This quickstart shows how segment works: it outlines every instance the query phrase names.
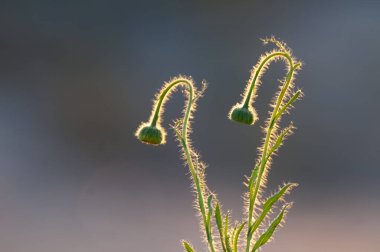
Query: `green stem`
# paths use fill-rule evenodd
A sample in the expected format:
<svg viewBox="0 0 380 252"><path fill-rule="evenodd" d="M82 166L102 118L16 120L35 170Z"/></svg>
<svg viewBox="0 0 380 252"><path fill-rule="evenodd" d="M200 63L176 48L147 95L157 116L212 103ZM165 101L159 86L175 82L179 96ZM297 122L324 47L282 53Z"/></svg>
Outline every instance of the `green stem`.
<svg viewBox="0 0 380 252"><path fill-rule="evenodd" d="M268 159L267 154L270 137L273 129L275 117L285 95L288 88L294 72L295 68L299 66L298 64L293 67L293 62L291 57L286 53L278 53L269 54L268 57L263 60L256 72L248 94L245 103L248 106L249 99L258 76L259 76L259 72L268 61L272 58L278 56L282 56L289 61L290 69L287 75L285 82L277 99L276 104L271 116L266 133L265 141L257 178L256 181L254 190L252 195L251 187L249 193L249 204L248 223L248 227L246 248L246 252L249 252L250 247L250 243L253 235L249 232L252 222L253 213L257 195L261 185L262 176L263 176L266 165Z"/></svg>
<svg viewBox="0 0 380 252"><path fill-rule="evenodd" d="M158 102L155 109L154 115L151 122L151 126L156 126L159 116L163 101L169 91L175 86L181 83L185 83L189 88L191 93L193 92L192 84L188 81L185 79L177 79L171 83L164 89L160 95Z"/></svg>
<svg viewBox="0 0 380 252"><path fill-rule="evenodd" d="M159 116L161 107L165 97L172 88L178 84L182 83L186 84L189 90L189 96L187 105L183 121L183 124L181 136L181 143L183 147L185 154L187 163L193 180L196 187L196 191L197 195L198 203L201 213L204 227L206 233L208 245L211 252L215 252L212 238L211 225L208 225L207 220L206 213L206 209L204 201L204 194L202 185L201 185L197 171L194 167L189 148L187 132L188 124L192 107L193 106L194 90L192 84L188 80L184 79L177 79L168 85L163 91L160 95L159 100L155 109L154 115L151 122L151 126L156 126Z"/></svg>
<svg viewBox="0 0 380 252"><path fill-rule="evenodd" d="M262 69L268 61L276 57L283 57L288 60L290 64L292 64L292 60L290 56L286 53L282 52L274 52L266 57L261 63L257 69L255 73L254 77L252 81L247 95L245 98L243 107L246 108L248 108L254 88L260 73Z"/></svg>
<svg viewBox="0 0 380 252"><path fill-rule="evenodd" d="M204 203L204 197L201 184L196 170L195 169L193 163L188 146L187 131L187 126L190 114L192 104L193 100L193 91L191 86L190 90L189 101L185 114L183 124L182 135L182 139L183 139L182 143L185 153L187 162L194 182L196 187L198 202L202 216L203 221L205 230L206 230L206 234L210 249L212 252L216 252L215 251L212 238L211 230L211 226L207 224L205 204Z"/></svg>
<svg viewBox="0 0 380 252"><path fill-rule="evenodd" d="M211 226L208 226L206 218L206 211L204 203L204 199L201 185L196 171L194 168L189 151L186 144L183 144L183 148L184 148L187 161L193 180L196 186L196 187L198 202L202 216L202 218L204 226L206 233L207 240L211 251L215 252L211 232Z"/></svg>

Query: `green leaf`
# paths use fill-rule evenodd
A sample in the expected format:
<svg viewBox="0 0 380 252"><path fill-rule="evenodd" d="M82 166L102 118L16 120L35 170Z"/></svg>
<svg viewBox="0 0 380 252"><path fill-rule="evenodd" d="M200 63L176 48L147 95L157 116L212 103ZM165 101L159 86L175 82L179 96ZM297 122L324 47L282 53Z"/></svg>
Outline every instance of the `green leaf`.
<svg viewBox="0 0 380 252"><path fill-rule="evenodd" d="M228 234L227 235L225 240L226 246L226 248L227 252L233 252L230 244L230 238Z"/></svg>
<svg viewBox="0 0 380 252"><path fill-rule="evenodd" d="M229 225L229 214L227 213L225 217L224 228L224 234L226 250L228 252L232 252L232 249L230 244L230 240L229 240L230 238L228 233Z"/></svg>
<svg viewBox="0 0 380 252"><path fill-rule="evenodd" d="M208 204L208 210L207 221L206 219L208 227L209 229L210 227L211 218L213 211L212 203L213 195L209 195L207 200Z"/></svg>
<svg viewBox="0 0 380 252"><path fill-rule="evenodd" d="M252 252L255 252L259 248L268 242L272 236L274 232L278 226L281 222L283 218L287 208L289 207L289 205L285 205L280 213L274 220L270 225L266 231L261 235L255 244L252 250Z"/></svg>
<svg viewBox="0 0 380 252"><path fill-rule="evenodd" d="M241 224L237 230L235 234L234 239L233 245L234 247L233 252L237 252L237 248L239 236L242 230L246 224L248 222L245 222Z"/></svg>
<svg viewBox="0 0 380 252"><path fill-rule="evenodd" d="M274 119L274 121L278 120L290 105L295 102L302 93L302 91L301 90L297 90L296 92L290 99L279 111L275 116Z"/></svg>
<svg viewBox="0 0 380 252"><path fill-rule="evenodd" d="M253 197L257 197L257 194L255 193L256 187L256 180L258 176L259 170L259 168L262 162L266 163L267 159L265 160L260 160L260 161L255 167L252 171L251 176L249 182L249 214L252 214L254 207L255 203L254 205L255 198ZM251 242L250 241L252 237L252 233L250 233L250 227L248 227L247 242Z"/></svg>
<svg viewBox="0 0 380 252"><path fill-rule="evenodd" d="M186 252L195 252L195 251L190 244L186 241L182 241L183 245L184 249L185 247Z"/></svg>
<svg viewBox="0 0 380 252"><path fill-rule="evenodd" d="M249 190L251 191L254 185L254 181L255 182L258 175L259 165L260 167L261 162L260 160L259 164L256 165L252 171L251 175L249 179Z"/></svg>
<svg viewBox="0 0 380 252"><path fill-rule="evenodd" d="M274 144L269 151L267 158L268 159L281 145L286 135L288 135L292 129L293 128L292 123L291 125L285 128L281 133L276 140Z"/></svg>
<svg viewBox="0 0 380 252"><path fill-rule="evenodd" d="M208 197L208 201L207 199L209 211L209 213L210 211L212 216L213 207L212 206L212 202L213 196L211 193Z"/></svg>
<svg viewBox="0 0 380 252"><path fill-rule="evenodd" d="M213 239L212 238L211 222L211 218L213 210L212 203L213 196L211 193L208 197L207 201L208 207L208 214L207 212L205 227L208 241L209 240Z"/></svg>
<svg viewBox="0 0 380 252"><path fill-rule="evenodd" d="M230 232L230 237L232 238L232 242L231 246L234 247L234 241L235 233L237 230L237 224L235 224L234 228L232 232L231 234Z"/></svg>
<svg viewBox="0 0 380 252"><path fill-rule="evenodd" d="M186 144L184 139L183 138L181 133L176 126L173 126L173 128L175 132L177 138L184 147Z"/></svg>
<svg viewBox="0 0 380 252"><path fill-rule="evenodd" d="M215 208L215 218L216 222L220 237L222 246L224 252L226 252L226 248L224 243L223 232L223 226L221 214L219 204L217 201Z"/></svg>
<svg viewBox="0 0 380 252"><path fill-rule="evenodd" d="M225 216L224 229L224 237L227 237L228 233L229 223L229 217L228 212Z"/></svg>
<svg viewBox="0 0 380 252"><path fill-rule="evenodd" d="M264 203L262 212L249 229L249 233L252 234L255 232L267 215L270 211L272 207L278 200L282 198L284 194L285 194L294 187L298 185L294 183L289 183L284 186L276 193L272 196Z"/></svg>

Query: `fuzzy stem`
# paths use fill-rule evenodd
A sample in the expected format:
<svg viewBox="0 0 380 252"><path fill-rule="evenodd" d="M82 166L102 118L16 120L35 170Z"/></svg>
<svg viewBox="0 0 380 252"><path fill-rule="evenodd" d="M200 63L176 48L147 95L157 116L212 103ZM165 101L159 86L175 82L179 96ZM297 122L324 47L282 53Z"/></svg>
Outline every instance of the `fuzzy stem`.
<svg viewBox="0 0 380 252"><path fill-rule="evenodd" d="M188 141L188 133L187 135L188 124L194 100L194 90L191 82L185 79L177 79L168 85L168 87L160 94L159 100L155 109L155 112L151 122L151 126L156 126L159 116L162 103L165 97L172 88L178 84L183 83L187 85L189 93L188 104L187 102L185 114L183 119L183 123L181 137L181 143L185 154L186 160L194 183L196 187L196 191L197 195L198 203L202 217L204 227L206 234L208 245L211 252L215 252L212 236L211 225L207 225L206 209L204 201L204 192L197 171L194 167L193 161L191 157Z"/></svg>
<svg viewBox="0 0 380 252"><path fill-rule="evenodd" d="M184 142L188 140L186 140L182 143L185 153L187 162L194 182L196 186L196 187L198 202L202 216L204 226L206 233L206 235L210 250L213 252L215 252L215 248L214 248L211 230L211 226L207 226L206 216L206 212L204 202L204 198L201 185L196 171L194 168L193 163L191 160L191 158L189 150L187 146Z"/></svg>
<svg viewBox="0 0 380 252"><path fill-rule="evenodd" d="M274 52L266 57L259 66L256 71L254 77L252 81L248 92L246 97L245 98L243 106L244 108L248 108L254 88L260 73L262 69L268 61L274 58L279 56L283 57L287 60L288 60L290 64L292 64L292 60L290 56L286 53L282 52Z"/></svg>
<svg viewBox="0 0 380 252"><path fill-rule="evenodd" d="M281 56L285 58L289 62L290 68L286 78L285 82L277 99L275 107L271 115L271 118L267 127L266 134L263 151L260 164L258 173L253 194L251 190L249 192L249 202L248 223L248 227L246 248L246 252L249 252L250 244L253 234L249 232L250 226L251 228L253 214L256 201L257 195L260 189L262 179L266 165L268 159L267 154L270 138L273 128L275 121L275 117L285 95L291 81L294 71L300 64L293 65L293 61L290 55L286 53L277 52L269 55L263 61L260 65L256 72L244 105L248 106L249 101L253 88L261 70L265 64L272 58L277 56Z"/></svg>
<svg viewBox="0 0 380 252"><path fill-rule="evenodd" d="M183 139L182 143L185 153L187 162L195 184L197 192L198 202L201 212L208 243L209 243L209 247L212 252L216 252L215 251L212 238L211 230L211 226L207 225L206 215L206 211L204 201L204 195L200 181L197 172L194 167L193 163L188 146L187 129L187 125L189 120L191 108L193 101L193 90L191 84L190 87L189 101L187 107L184 118L182 132L182 139Z"/></svg>
<svg viewBox="0 0 380 252"><path fill-rule="evenodd" d="M168 86L165 90L164 89L160 95L159 100L155 109L154 116L152 117L151 126L156 126L157 122L159 118L160 111L162 106L162 103L164 99L168 93L172 88L178 84L183 83L185 83L189 88L192 95L193 89L192 84L188 81L185 79L177 79L168 85Z"/></svg>

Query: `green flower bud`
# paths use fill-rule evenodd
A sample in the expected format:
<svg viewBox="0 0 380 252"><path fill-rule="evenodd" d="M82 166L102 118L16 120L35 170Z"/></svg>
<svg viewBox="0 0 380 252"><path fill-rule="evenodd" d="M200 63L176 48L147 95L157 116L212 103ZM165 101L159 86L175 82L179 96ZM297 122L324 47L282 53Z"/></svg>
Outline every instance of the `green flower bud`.
<svg viewBox="0 0 380 252"><path fill-rule="evenodd" d="M151 126L147 125L142 127L137 131L136 135L140 141L141 141L148 144L157 145L161 144L163 140L164 136L162 130L154 126Z"/></svg>
<svg viewBox="0 0 380 252"><path fill-rule="evenodd" d="M254 114L250 109L243 107L234 107L231 112L230 115L230 119L236 122L243 123L243 124L252 125L254 121Z"/></svg>

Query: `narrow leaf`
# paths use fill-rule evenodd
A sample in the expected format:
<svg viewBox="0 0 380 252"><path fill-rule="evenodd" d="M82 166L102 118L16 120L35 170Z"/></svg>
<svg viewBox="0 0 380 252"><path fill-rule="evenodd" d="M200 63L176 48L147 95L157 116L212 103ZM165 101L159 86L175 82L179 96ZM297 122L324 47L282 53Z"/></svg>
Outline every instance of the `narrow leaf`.
<svg viewBox="0 0 380 252"><path fill-rule="evenodd" d="M297 90L296 92L286 104L279 110L274 119L274 121L281 117L282 115L291 104L295 102L302 93L302 91L301 90Z"/></svg>
<svg viewBox="0 0 380 252"><path fill-rule="evenodd" d="M274 232L278 226L280 224L289 205L285 205L280 213L270 225L266 231L261 235L255 244L252 250L252 252L256 252L258 248L259 248L268 242L272 236Z"/></svg>
<svg viewBox="0 0 380 252"><path fill-rule="evenodd" d="M233 252L237 252L237 249L239 236L242 230L243 229L247 222L245 222L241 224L237 230L234 237L234 243L233 241L234 247Z"/></svg>
<svg viewBox="0 0 380 252"><path fill-rule="evenodd" d="M216 222L220 237L222 246L224 252L226 252L226 248L224 243L223 232L223 226L221 214L220 210L219 203L216 203L215 210L215 218Z"/></svg>
<svg viewBox="0 0 380 252"><path fill-rule="evenodd" d="M227 237L228 233L229 225L229 217L228 212L225 217L224 228L224 237Z"/></svg>
<svg viewBox="0 0 380 252"><path fill-rule="evenodd" d="M176 136L182 145L185 145L186 144L185 141L182 136L180 131L179 131L177 127L173 127L173 128L175 132Z"/></svg>
<svg viewBox="0 0 380 252"><path fill-rule="evenodd" d="M228 233L229 229L229 214L227 213L225 217L224 228L224 234L226 250L228 252L232 252L232 249L230 244L230 240L229 240L230 238Z"/></svg>
<svg viewBox="0 0 380 252"><path fill-rule="evenodd" d="M290 132L293 127L291 124L290 126L289 126L283 130L276 140L274 144L270 150L269 151L267 158L269 158L281 145L286 135Z"/></svg>
<svg viewBox="0 0 380 252"><path fill-rule="evenodd" d="M235 233L237 230L237 224L235 224L234 228L231 234L230 235L231 239L232 237L232 241L230 242L232 242L231 246L234 247L234 241Z"/></svg>
<svg viewBox="0 0 380 252"><path fill-rule="evenodd" d="M230 238L228 234L227 233L225 244L226 242L226 248L227 252L233 252L230 244Z"/></svg>
<svg viewBox="0 0 380 252"><path fill-rule="evenodd" d="M250 191L252 187L253 187L254 183L255 182L258 175L258 170L260 169L258 169L261 163L261 162L260 160L259 164L256 165L252 171L251 175L249 179L249 187Z"/></svg>
<svg viewBox="0 0 380 252"><path fill-rule="evenodd" d="M195 252L195 251L190 244L186 241L182 241L183 245L184 249L185 247L186 252Z"/></svg>
<svg viewBox="0 0 380 252"><path fill-rule="evenodd" d="M282 198L284 194L285 194L292 188L298 184L290 183L289 183L284 186L276 193L272 196L264 203L262 212L249 229L249 233L252 234L255 232L267 215L270 211L272 207L278 200Z"/></svg>
<svg viewBox="0 0 380 252"><path fill-rule="evenodd" d="M210 229L210 227L211 218L213 211L212 203L213 195L209 195L207 200L208 204L208 209L207 224Z"/></svg>

